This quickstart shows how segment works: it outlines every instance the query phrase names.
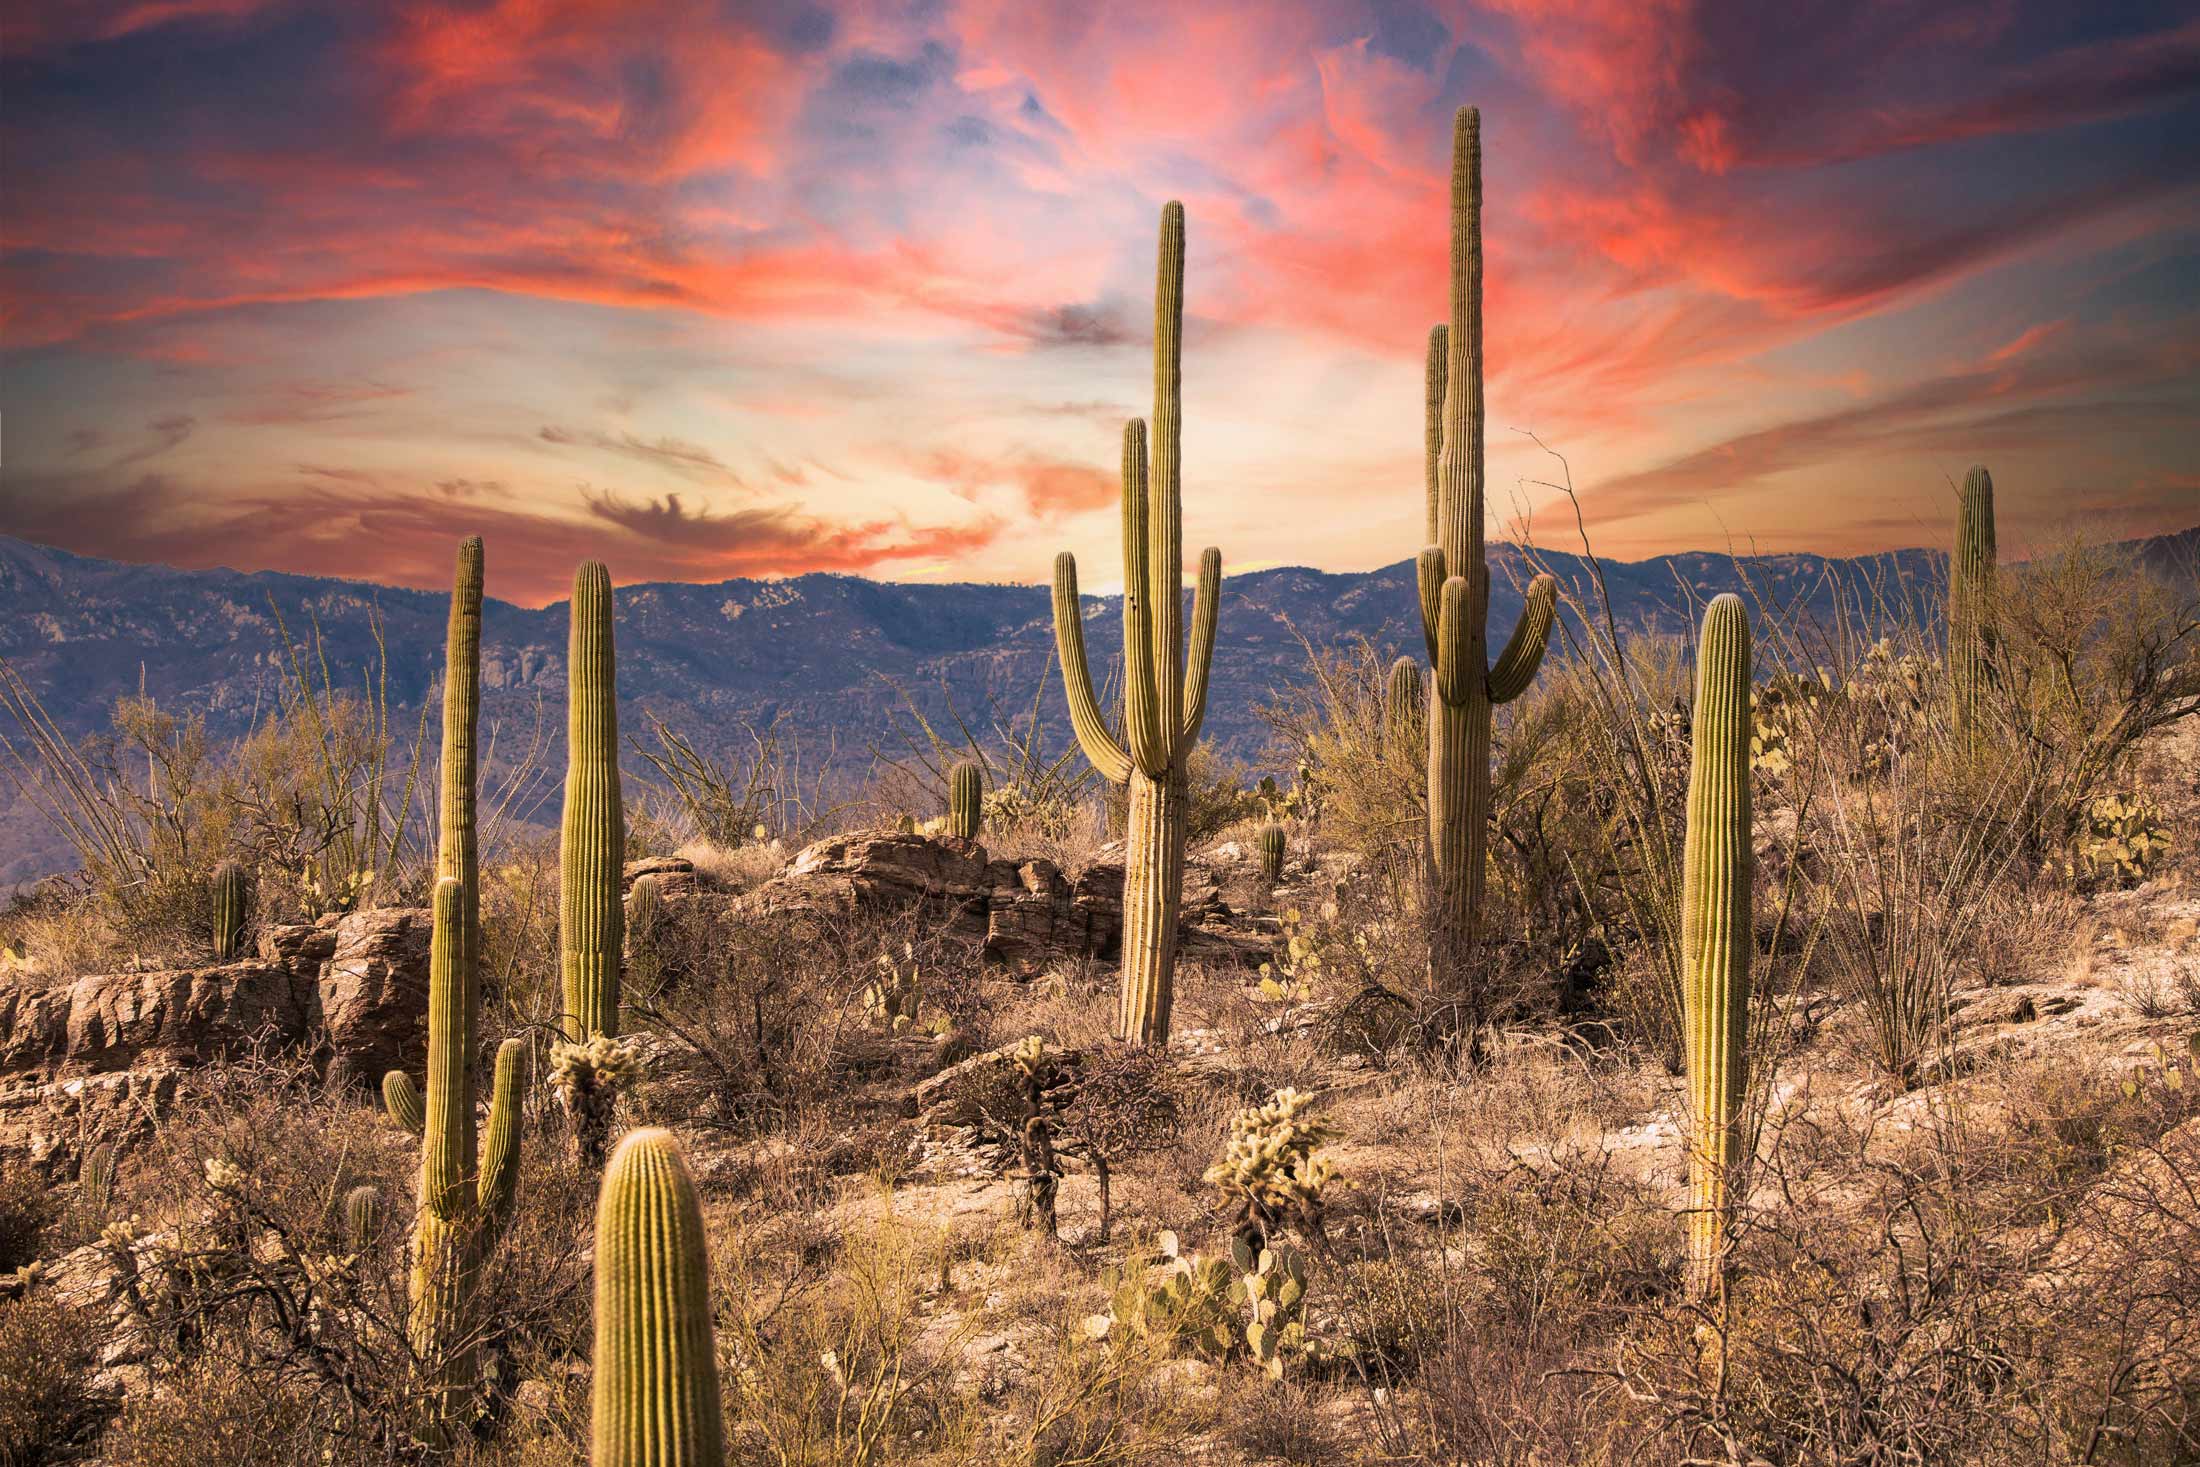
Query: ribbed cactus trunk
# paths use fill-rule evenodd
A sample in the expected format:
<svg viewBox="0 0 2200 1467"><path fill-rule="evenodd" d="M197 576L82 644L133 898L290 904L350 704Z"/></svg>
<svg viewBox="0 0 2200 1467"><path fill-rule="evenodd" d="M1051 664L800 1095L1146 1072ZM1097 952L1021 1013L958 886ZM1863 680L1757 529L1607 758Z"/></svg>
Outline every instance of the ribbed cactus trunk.
<svg viewBox="0 0 2200 1467"><path fill-rule="evenodd" d="M1392 664L1386 680L1383 736L1385 749L1401 755L1408 751L1421 752L1425 745L1423 726L1427 693L1421 664L1413 658L1401 656Z"/></svg>
<svg viewBox="0 0 2200 1467"><path fill-rule="evenodd" d="M1073 726L1086 755L1104 778L1129 785L1119 1034L1131 1043L1158 1044L1168 1041L1186 833L1188 760L1203 722L1220 587L1220 551L1203 551L1187 657L1182 590L1181 459L1181 345L1184 267L1184 218L1181 205L1172 201L1163 210L1156 293L1155 396L1151 461L1143 421L1126 423L1123 446L1124 648L1124 736L1120 741L1100 710L1085 652L1074 556L1064 552L1055 563L1054 618Z"/></svg>
<svg viewBox="0 0 2200 1467"><path fill-rule="evenodd" d="M1431 330L1425 385L1425 499L1429 544L1418 557L1418 592L1436 693L1428 708L1427 864L1430 890L1431 978L1440 991L1461 990L1484 899L1491 792L1492 708L1525 692L1544 656L1555 608L1556 584L1547 574L1535 577L1515 631L1494 667L1488 665L1486 623L1490 586L1485 556L1485 494L1480 143L1478 110L1468 107L1456 113L1451 190L1450 323Z"/></svg>
<svg viewBox="0 0 2200 1467"><path fill-rule="evenodd" d="M448 627L441 753L439 767L439 834L435 876L460 882L465 911L464 938L469 958L480 952L478 848L476 798L480 673L479 659L485 568L484 542L478 536L465 538L458 547Z"/></svg>
<svg viewBox="0 0 2200 1467"><path fill-rule="evenodd" d="M712 1322L706 1240L697 1189L672 1134L658 1127L634 1131L620 1144L607 1169L598 1203L595 1257L595 1334L591 1467L721 1467L727 1457Z"/></svg>
<svg viewBox="0 0 2200 1467"><path fill-rule="evenodd" d="M217 866L211 879L210 922L213 952L217 960L226 962L240 955L247 926L249 899L249 882L244 867L233 861L224 861Z"/></svg>
<svg viewBox="0 0 2200 1467"><path fill-rule="evenodd" d="M1997 553L1992 480L1985 466L1974 466L1967 473L1961 490L1957 533L1950 565L1947 650L1948 672L1955 728L1966 734L1976 731L1992 670Z"/></svg>
<svg viewBox="0 0 2200 1467"><path fill-rule="evenodd" d="M1268 822L1260 828L1257 840L1261 877L1271 884L1280 878L1286 850L1286 834L1280 823Z"/></svg>
<svg viewBox="0 0 2200 1467"><path fill-rule="evenodd" d="M624 834L618 754L612 592L608 572L600 562L586 562L576 571L571 606L568 670L569 693L568 762L561 829L560 952L566 1038L576 1043L618 1035L619 967L623 933L622 886Z"/></svg>
<svg viewBox="0 0 2200 1467"><path fill-rule="evenodd" d="M974 761L961 761L951 768L949 778L948 832L959 840L976 840L981 826L983 799L981 771Z"/></svg>
<svg viewBox="0 0 2200 1467"><path fill-rule="evenodd" d="M1691 1111L1687 1269L1688 1293L1698 1300L1714 1300L1723 1290L1733 1187L1739 1184L1744 1167L1741 1120L1747 1081L1747 1042L1752 948L1750 732L1751 636L1740 597L1724 593L1713 600L1705 614L1699 648L1683 868L1682 967L1686 1065Z"/></svg>

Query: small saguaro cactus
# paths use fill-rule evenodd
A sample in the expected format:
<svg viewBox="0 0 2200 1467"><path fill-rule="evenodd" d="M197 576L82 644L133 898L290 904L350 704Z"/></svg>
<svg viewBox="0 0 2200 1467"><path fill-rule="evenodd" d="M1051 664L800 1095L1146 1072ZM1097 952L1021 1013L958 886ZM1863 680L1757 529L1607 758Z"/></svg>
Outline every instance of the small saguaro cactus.
<svg viewBox="0 0 2200 1467"><path fill-rule="evenodd" d="M631 1004L636 996L646 1000L661 991L664 983L664 949L666 915L661 882L657 876L645 874L637 878L627 894L624 911L624 940L626 951L626 973L621 986Z"/></svg>
<svg viewBox="0 0 2200 1467"><path fill-rule="evenodd" d="M1961 490L1957 534L1949 567L1947 656L1955 726L1960 730L1973 730L1978 723L1982 701L1992 676L1997 553L1992 480L1986 467L1974 464L1967 473Z"/></svg>
<svg viewBox="0 0 2200 1467"><path fill-rule="evenodd" d="M576 1118L578 1146L584 1166L600 1168L609 1131L612 1075L584 1063L582 1051L618 1036L619 976L623 939L622 876L624 833L618 753L612 586L605 566L591 560L576 571L570 612L568 758L561 829L560 951L566 1047L560 1051Z"/></svg>
<svg viewBox="0 0 2200 1467"><path fill-rule="evenodd" d="M1284 827L1270 820L1261 826L1257 838L1261 877L1271 884L1280 878L1285 857L1286 841Z"/></svg>
<svg viewBox="0 0 2200 1467"><path fill-rule="evenodd" d="M380 1236L383 1224L383 1197L380 1189L370 1184L362 1184L351 1189L344 1198L344 1210L347 1237L353 1252L365 1252Z"/></svg>
<svg viewBox="0 0 2200 1467"><path fill-rule="evenodd" d="M1421 664L1413 658L1402 656L1393 662L1386 679L1383 737L1385 750L1395 750L1399 755L1423 749L1426 696L1425 680Z"/></svg>
<svg viewBox="0 0 2200 1467"><path fill-rule="evenodd" d="M246 930L249 899L249 882L244 868L236 861L224 861L217 866L211 877L210 904L210 922L213 951L217 960L228 961L240 955Z"/></svg>
<svg viewBox="0 0 2200 1467"><path fill-rule="evenodd" d="M1493 705L1512 701L1528 688L1544 656L1556 606L1556 581L1539 574L1529 588L1520 620L1494 666L1486 659L1490 576L1485 560L1485 498L1480 137L1478 109L1464 106L1456 113L1451 188L1450 322L1430 334L1425 385L1425 489L1428 542L1417 563L1420 610L1437 695L1428 704L1427 862L1432 892L1431 975L1441 989L1458 983L1478 925L1486 879Z"/></svg>
<svg viewBox="0 0 2200 1467"><path fill-rule="evenodd" d="M1119 741L1099 703L1086 655L1075 559L1066 551L1056 559L1053 602L1055 628L1073 728L1089 760L1104 778L1128 785L1119 1035L1134 1044L1166 1044L1169 1030L1188 816L1187 765L1203 723L1217 619L1221 571L1220 551L1208 547L1201 557L1187 657L1182 593L1181 362L1185 235L1182 205L1172 201L1163 209L1156 290L1155 385L1151 462L1145 423L1134 418L1125 424L1122 459L1124 583L1124 737Z"/></svg>
<svg viewBox="0 0 2200 1467"><path fill-rule="evenodd" d="M417 1136L423 1135L425 1121L424 1103L417 1085L405 1071L393 1070L384 1074L381 1089L387 1113L402 1127Z"/></svg>
<svg viewBox="0 0 2200 1467"><path fill-rule="evenodd" d="M949 775L948 833L955 838L967 841L975 840L979 832L982 817L983 801L981 772L975 761L963 761L953 765Z"/></svg>
<svg viewBox="0 0 2200 1467"><path fill-rule="evenodd" d="M1740 1124L1747 1082L1747 1047L1752 947L1750 731L1751 635L1742 600L1733 594L1721 594L1706 609L1698 654L1683 864L1682 963L1685 1057L1691 1113L1687 1269L1688 1293L1698 1300L1714 1300L1723 1290L1732 1191L1744 1164Z"/></svg>
<svg viewBox="0 0 2200 1467"><path fill-rule="evenodd" d="M107 1212L111 1201L114 1170L112 1146L102 1141L92 1147L81 1162L78 1179L81 1199L94 1215L103 1217Z"/></svg>
<svg viewBox="0 0 2200 1467"><path fill-rule="evenodd" d="M595 1326L591 1467L718 1467L725 1459L725 1437L712 1323L706 1238L697 1188L672 1134L662 1128L644 1128L627 1135L609 1161L598 1200L595 1257Z"/></svg>

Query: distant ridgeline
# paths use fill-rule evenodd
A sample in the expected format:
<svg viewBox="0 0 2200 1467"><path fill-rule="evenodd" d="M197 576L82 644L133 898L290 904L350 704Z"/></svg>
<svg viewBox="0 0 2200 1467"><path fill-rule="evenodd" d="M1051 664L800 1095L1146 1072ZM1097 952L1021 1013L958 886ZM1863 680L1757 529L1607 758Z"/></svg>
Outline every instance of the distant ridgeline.
<svg viewBox="0 0 2200 1467"><path fill-rule="evenodd" d="M1051 745L1066 748L1071 737L1059 688L1033 699L1038 680L1055 676L1048 587L883 582L819 573L788 580L628 586L616 592L620 690L627 736L648 738L646 713L663 719L708 753L727 751L776 718L800 741L804 765L861 769L878 749L901 751L892 729L904 690L932 718L956 706L975 728L1037 708ZM270 602L302 649L318 631L335 684L362 691L379 658L373 625L378 611L394 722L409 744L421 704L439 680L448 595L296 575L179 570L90 559L0 536L0 652L70 735L104 727L114 699L142 689L174 712L202 712L217 738L240 734L268 709L282 683L283 639ZM1307 676L1301 637L1319 647L1365 636L1386 657L1421 653L1413 565L1410 561L1355 575L1279 567L1225 581L1206 736L1221 753L1260 768L1267 734L1257 708ZM1709 597L1729 589L1830 629L1846 609L1855 635L1889 612L1937 624L1945 560L1941 551L1907 550L1851 559L1694 552L1599 567L1621 627L1686 632ZM493 601L486 604L482 652L484 740L495 725L501 758L525 747L540 723L548 769L563 768L565 604L533 611ZM0 887L72 865L70 854L12 788L0 780ZM1519 547L1492 545L1492 631L1510 629L1532 569ZM1120 656L1116 598L1088 602L1092 655L1110 664ZM1591 566L1579 555L1536 550L1535 562L1595 606ZM2138 547L2165 568L2200 553L2198 528Z"/></svg>

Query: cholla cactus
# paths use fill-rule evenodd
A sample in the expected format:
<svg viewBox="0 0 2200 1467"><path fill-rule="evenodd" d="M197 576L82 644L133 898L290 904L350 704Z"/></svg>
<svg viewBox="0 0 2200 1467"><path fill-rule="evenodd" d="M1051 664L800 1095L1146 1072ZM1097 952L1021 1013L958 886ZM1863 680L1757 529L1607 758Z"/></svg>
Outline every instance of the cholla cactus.
<svg viewBox="0 0 2200 1467"><path fill-rule="evenodd" d="M899 1032L917 1023L921 1003L922 991L914 944L905 942L899 959L890 953L881 953L876 961L877 975L864 987L863 998L866 1012L875 1020Z"/></svg>
<svg viewBox="0 0 2200 1467"><path fill-rule="evenodd" d="M1335 1166L1318 1151L1333 1134L1326 1125L1302 1114L1315 1098L1290 1086L1275 1092L1266 1104L1240 1110L1232 1119L1223 1157L1207 1169L1203 1179L1241 1207L1240 1237L1257 1246L1286 1225L1307 1233L1319 1232L1324 1191L1336 1178Z"/></svg>
<svg viewBox="0 0 2200 1467"><path fill-rule="evenodd" d="M2075 845L2075 862L2067 868L2073 877L2101 884L2124 885L2142 882L2152 875L2157 862L2173 845L2172 833L2161 821L2159 808L2139 796L2111 793L2096 798L2087 806L2084 823Z"/></svg>

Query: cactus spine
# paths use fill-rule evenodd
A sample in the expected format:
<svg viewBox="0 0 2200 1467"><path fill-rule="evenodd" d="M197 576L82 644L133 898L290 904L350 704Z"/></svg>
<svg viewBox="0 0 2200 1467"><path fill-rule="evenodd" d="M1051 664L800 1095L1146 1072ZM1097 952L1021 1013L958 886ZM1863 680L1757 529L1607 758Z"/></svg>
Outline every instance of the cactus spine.
<svg viewBox="0 0 2200 1467"><path fill-rule="evenodd" d="M1280 878L1285 854L1286 842L1284 829L1280 824L1271 821L1263 824L1258 833L1258 847L1261 876L1266 881L1272 883Z"/></svg>
<svg viewBox="0 0 2200 1467"><path fill-rule="evenodd" d="M1730 1208L1729 1182L1742 1168L1740 1121L1746 1084L1752 921L1751 917L1750 630L1742 601L1732 593L1715 597L1705 614L1699 648L1683 868L1682 968L1686 1066L1691 1108L1687 1281L1692 1298L1713 1300L1722 1290Z"/></svg>
<svg viewBox="0 0 2200 1467"><path fill-rule="evenodd" d="M1402 754L1422 747L1426 697L1425 681L1421 665L1413 658L1401 656L1391 665L1386 682L1383 738L1386 748Z"/></svg>
<svg viewBox="0 0 2200 1467"><path fill-rule="evenodd" d="M1488 664L1486 621L1490 590L1485 551L1481 199L1479 113L1467 106L1456 113L1451 194L1450 323L1430 333L1425 387L1426 517L1429 540L1418 561L1418 589L1425 637L1437 694L1428 707L1428 863L1432 894L1432 976L1441 988L1456 985L1477 926L1485 883L1493 705L1510 701L1529 686L1544 656L1555 608L1556 581L1540 574L1529 588L1522 616L1494 667Z"/></svg>
<svg viewBox="0 0 2200 1467"><path fill-rule="evenodd" d="M1134 1044L1166 1043L1169 1028L1187 816L1186 767L1203 722L1217 618L1221 571L1220 552L1210 547L1202 553L1187 657L1182 594L1181 450L1181 341L1184 265L1184 215L1173 200L1163 210L1157 277L1153 443L1150 463L1145 422L1126 422L1123 446L1125 725L1120 743L1101 711L1086 657L1074 555L1057 556L1052 606L1072 725L1089 760L1106 779L1129 785L1119 1033Z"/></svg>
<svg viewBox="0 0 2200 1467"><path fill-rule="evenodd" d="M952 767L949 778L949 811L948 830L951 835L965 841L975 840L979 832L982 818L982 786L980 769L974 761L962 761Z"/></svg>
<svg viewBox="0 0 2200 1467"><path fill-rule="evenodd" d="M568 673L569 686L568 761L561 830L560 953L566 1039L578 1043L618 1034L618 982L622 932L621 888L624 834L617 752L617 712L610 579L603 564L589 561L577 569L572 597Z"/></svg>
<svg viewBox="0 0 2200 1467"><path fill-rule="evenodd" d="M1984 466L1974 465L1967 473L1961 490L1957 535L1951 560L1948 599L1948 664L1955 726L1961 731L1975 729L1991 672L1997 551L1991 476Z"/></svg>
<svg viewBox="0 0 2200 1467"><path fill-rule="evenodd" d="M624 1138L607 1167L597 1209L591 1467L719 1467L726 1457L711 1311L705 1235L697 1189L671 1132L646 1127Z"/></svg>
<svg viewBox="0 0 2200 1467"><path fill-rule="evenodd" d="M226 962L239 956L246 928L249 896L248 880L243 867L234 861L224 861L217 866L211 878L210 920L213 951L217 960Z"/></svg>
<svg viewBox="0 0 2200 1467"><path fill-rule="evenodd" d="M421 1179L412 1250L411 1335L414 1349L432 1372L431 1409L439 1434L467 1413L476 1382L475 1344L482 1328L473 1299L480 1261L509 1211L516 1172L524 1043L508 1039L498 1053L486 1166L477 1143L473 1058L479 1024L477 897L468 889L476 862L475 799L480 597L483 563L481 542L471 538L460 547L449 630L441 769L440 823L430 960L426 1096L413 1098L423 1111ZM411 1082L396 1071L384 1080L385 1100L401 1120Z"/></svg>

